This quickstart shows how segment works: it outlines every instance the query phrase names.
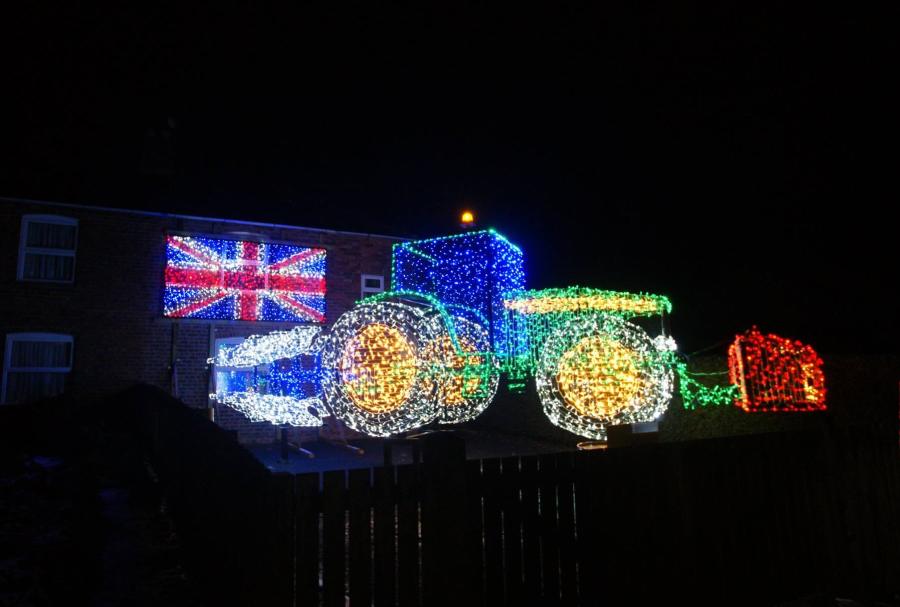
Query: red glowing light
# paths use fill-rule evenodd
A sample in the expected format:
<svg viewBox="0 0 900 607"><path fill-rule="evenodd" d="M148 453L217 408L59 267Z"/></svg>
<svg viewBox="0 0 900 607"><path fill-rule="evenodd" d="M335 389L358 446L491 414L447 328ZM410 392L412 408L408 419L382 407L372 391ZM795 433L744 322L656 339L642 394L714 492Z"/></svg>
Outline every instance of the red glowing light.
<svg viewBox="0 0 900 607"><path fill-rule="evenodd" d="M822 368L823 362L812 347L796 340L786 339L773 334L763 335L754 327L744 334L738 335L729 349L729 370L731 382L740 389L740 394L734 403L746 411L812 411L825 409L825 386Z"/></svg>

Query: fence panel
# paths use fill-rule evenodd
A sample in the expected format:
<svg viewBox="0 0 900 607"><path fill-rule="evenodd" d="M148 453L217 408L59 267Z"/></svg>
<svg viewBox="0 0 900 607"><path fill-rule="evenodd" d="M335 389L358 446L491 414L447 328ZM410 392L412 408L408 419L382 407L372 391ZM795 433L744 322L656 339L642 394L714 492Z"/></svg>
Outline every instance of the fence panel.
<svg viewBox="0 0 900 607"><path fill-rule="evenodd" d="M484 593L485 605L491 606L503 604L504 598L504 584L501 507L500 502L499 487L501 470L500 465L500 459L482 460L483 518L485 595Z"/></svg>
<svg viewBox="0 0 900 607"><path fill-rule="evenodd" d="M322 504L323 522L323 561L322 559L324 602L325 607L344 607L346 603L346 557L346 543L347 531L345 494L346 470L324 472L323 477Z"/></svg>
<svg viewBox="0 0 900 607"><path fill-rule="evenodd" d="M398 586L397 591L400 607L420 605L421 579L420 559L421 555L420 545L419 488L418 467L413 465L406 465L397 467L397 508Z"/></svg>
<svg viewBox="0 0 900 607"><path fill-rule="evenodd" d="M574 458L572 453L562 453L557 456L557 505L560 569L560 596L562 605L577 605L577 562L575 528L574 483Z"/></svg>
<svg viewBox="0 0 900 607"><path fill-rule="evenodd" d="M521 479L519 471L519 461L517 457L508 457L501 460L500 507L502 514L503 544L504 559L503 563L505 572L504 579L506 600L507 604L521 604L524 598L522 571L521 511L520 492Z"/></svg>
<svg viewBox="0 0 900 607"><path fill-rule="evenodd" d="M269 583L256 590L256 602L277 607L293 607L295 591L294 584L295 514L294 477L286 473L277 473L270 476L269 498L271 517L259 522L263 525L250 525L265 528L267 532L263 535L268 546L254 556L259 560L260 565L266 568L263 579L268 578Z"/></svg>
<svg viewBox="0 0 900 607"><path fill-rule="evenodd" d="M538 460L536 456L528 456L520 458L520 477L521 495L522 541L524 593L526 597L532 598L541 596L541 557L540 534L540 507L538 497Z"/></svg>
<svg viewBox="0 0 900 607"><path fill-rule="evenodd" d="M539 473L540 528L543 589L542 597L548 605L558 604L560 595L559 547L557 511L557 486L556 455L542 455L538 457Z"/></svg>
<svg viewBox="0 0 900 607"><path fill-rule="evenodd" d="M591 452L463 461L458 439L445 437L427 447L423 465L274 476L228 434L183 406L155 395L135 398L134 424L160 479L184 546L187 565L208 596L224 606L258 601L281 606L332 605L416 605L447 599L456 583L479 605L625 604L657 599L674 592L701 602L713 600L730 604L780 602L816 592L873 597L897 589L900 582L900 466L896 448L849 432L761 435ZM448 451L433 450L442 440Z"/></svg>
<svg viewBox="0 0 900 607"><path fill-rule="evenodd" d="M349 586L351 605L367 607L372 603L372 542L371 538L373 529L372 516L372 495L371 468L350 470L348 479L349 491L348 509L349 513Z"/></svg>
<svg viewBox="0 0 900 607"><path fill-rule="evenodd" d="M484 605L485 587L484 589L485 577L483 518L483 501L482 497L484 490L482 483L480 460L471 460L466 463L466 503L467 549L465 558L469 559L471 565L469 578L461 583L467 583L472 591L472 604Z"/></svg>
<svg viewBox="0 0 900 607"><path fill-rule="evenodd" d="M395 483L395 473L393 465L375 469L374 531L375 545L374 553L375 563L375 575L374 594L376 606L394 606L396 602L396 526L394 493Z"/></svg>
<svg viewBox="0 0 900 607"><path fill-rule="evenodd" d="M307 473L295 476L295 527L296 531L295 554L296 603L297 607L320 605L320 475L316 473Z"/></svg>

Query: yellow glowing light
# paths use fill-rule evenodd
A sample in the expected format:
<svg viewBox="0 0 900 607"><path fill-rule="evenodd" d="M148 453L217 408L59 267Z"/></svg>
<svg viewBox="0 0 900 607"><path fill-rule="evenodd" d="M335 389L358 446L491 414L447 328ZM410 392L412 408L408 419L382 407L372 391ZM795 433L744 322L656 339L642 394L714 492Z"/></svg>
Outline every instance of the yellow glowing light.
<svg viewBox="0 0 900 607"><path fill-rule="evenodd" d="M638 353L605 336L588 336L562 355L558 366L557 383L561 395L566 404L582 415L600 419L608 419L614 417L618 411L627 406L643 387L638 360Z"/></svg>
<svg viewBox="0 0 900 607"><path fill-rule="evenodd" d="M660 309L660 303L654 299L637 296L628 296L588 295L590 296L558 297L545 297L505 300L504 305L507 309L514 310L524 314L538 314L581 311L585 310L613 312L624 312L637 315L643 315L657 313Z"/></svg>
<svg viewBox="0 0 900 607"><path fill-rule="evenodd" d="M461 216L461 223L466 224L470 224L474 222L474 214L469 211L464 211Z"/></svg>
<svg viewBox="0 0 900 607"><path fill-rule="evenodd" d="M816 380L821 372L816 364L805 363L800 365L802 373L804 394L809 402L814 403L818 403L824 400L824 391L819 389L822 382Z"/></svg>
<svg viewBox="0 0 900 607"><path fill-rule="evenodd" d="M343 350L339 366L341 380L346 386L348 395L356 406L370 413L384 413L396 410L406 401L413 386L417 371L417 361L414 345L397 329L378 322L366 326L347 342Z"/></svg>
<svg viewBox="0 0 900 607"><path fill-rule="evenodd" d="M466 373L466 364L471 366L484 364L484 356L466 356L458 352L454 347L449 335L444 334L429 344L426 349L426 358L441 366L447 372L442 374L442 380L438 388L438 400L442 405L452 407L467 404L466 394L477 394L483 387L481 383L487 379L476 373ZM477 354L477 348L471 341L462 336L458 336L459 348L466 354Z"/></svg>

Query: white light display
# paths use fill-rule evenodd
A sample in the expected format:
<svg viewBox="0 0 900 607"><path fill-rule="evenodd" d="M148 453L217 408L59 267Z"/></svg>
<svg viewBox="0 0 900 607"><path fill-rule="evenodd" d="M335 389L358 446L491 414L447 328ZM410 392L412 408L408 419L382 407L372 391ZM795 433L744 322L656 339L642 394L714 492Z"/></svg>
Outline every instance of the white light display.
<svg viewBox="0 0 900 607"><path fill-rule="evenodd" d="M217 393L210 395L210 399L229 406L244 414L252 421L264 421L275 424L310 427L321 426L326 410L319 396L303 396L309 389L305 386L314 386L313 391L318 392L318 367L306 368L301 361L303 357L314 357L321 343L315 339L320 333L320 327L296 327L290 330L251 336L233 348L224 348L207 361L215 365Z"/></svg>
<svg viewBox="0 0 900 607"><path fill-rule="evenodd" d="M264 421L278 425L287 425L305 427L314 427L321 426L324 408L322 401L316 397L311 397L299 399L288 396L282 396L252 392L230 392L221 394L211 394L210 398L233 408L247 416L253 422Z"/></svg>
<svg viewBox="0 0 900 607"><path fill-rule="evenodd" d="M536 386L545 413L553 423L569 431L593 439L606 439L606 427L612 425L652 421L658 418L667 408L673 393L673 375L667 352L661 352L643 329L615 315L594 314L570 319L551 333L544 345L536 370Z"/></svg>
<svg viewBox="0 0 900 607"><path fill-rule="evenodd" d="M661 352L676 352L678 347L676 342L673 337L664 334L660 334L653 339L654 346Z"/></svg>
<svg viewBox="0 0 900 607"><path fill-rule="evenodd" d="M322 348L321 363L322 385L326 400L333 413L352 429L373 436L389 436L419 427L435 419L440 413L431 360L428 356L428 346L441 336L434 322L429 322L428 313L431 307L384 301L373 303L361 303L338 319Z"/></svg>
<svg viewBox="0 0 900 607"><path fill-rule="evenodd" d="M499 382L500 370L497 359L490 350L490 337L483 324L458 316L451 317L456 339L455 345L447 326L447 318L439 314L434 314L429 321L438 337L426 347L426 355L433 367L432 377L437 385L437 399L441 406L438 421L442 423L459 423L473 419L486 409L495 396Z"/></svg>
<svg viewBox="0 0 900 607"><path fill-rule="evenodd" d="M209 363L221 367L249 367L273 362L277 360L312 353L318 346L314 347L314 340L321 331L319 327L306 327L295 327L288 331L278 331L263 335L254 335L247 338L236 347L223 350L214 358L208 359Z"/></svg>

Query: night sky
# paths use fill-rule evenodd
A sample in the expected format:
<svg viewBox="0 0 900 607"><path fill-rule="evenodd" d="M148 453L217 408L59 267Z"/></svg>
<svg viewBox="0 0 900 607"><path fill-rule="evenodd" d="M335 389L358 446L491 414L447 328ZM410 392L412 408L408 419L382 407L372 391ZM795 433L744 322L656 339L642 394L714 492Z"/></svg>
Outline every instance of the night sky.
<svg viewBox="0 0 900 607"><path fill-rule="evenodd" d="M623 8L604 3L509 11L458 2L396 9L336 2L262 10L228 2L87 9L72 2L7 14L2 92L3 156L0 160L0 195L410 236L433 236L455 231L460 210L474 209L482 227L495 227L526 250L530 287L578 285L669 294L675 304L671 328L687 353L724 342L751 325L807 341L824 353L897 351L897 221L888 219L883 175L896 169L896 154L885 154L886 85L894 72L877 66L887 52L867 27L878 19L848 6L795 8L753 2L739 8L682 3Z"/></svg>

